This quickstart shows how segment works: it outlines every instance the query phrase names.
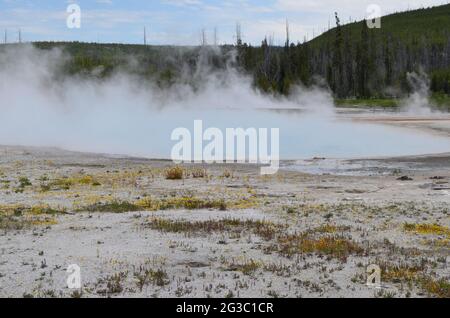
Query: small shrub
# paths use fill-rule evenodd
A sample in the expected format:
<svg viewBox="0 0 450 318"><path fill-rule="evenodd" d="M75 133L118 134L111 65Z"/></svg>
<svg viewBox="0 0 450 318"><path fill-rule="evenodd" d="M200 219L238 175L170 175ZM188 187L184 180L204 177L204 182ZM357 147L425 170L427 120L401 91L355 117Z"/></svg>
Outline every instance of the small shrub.
<svg viewBox="0 0 450 318"><path fill-rule="evenodd" d="M32 206L30 212L34 215L55 215L60 214L65 212L64 209L60 210L58 210L54 209L49 206Z"/></svg>
<svg viewBox="0 0 450 318"><path fill-rule="evenodd" d="M69 190L73 184L73 182L67 178L60 178L62 179L58 179L48 184L49 187L56 190Z"/></svg>
<svg viewBox="0 0 450 318"><path fill-rule="evenodd" d="M164 270L160 269L156 270L150 269L146 269L140 266L139 270L134 273L134 277L136 278L138 287L139 287L140 291L142 291L144 286L145 286L149 283L162 287L170 283L167 273Z"/></svg>
<svg viewBox="0 0 450 318"><path fill-rule="evenodd" d="M420 273L425 269L420 266L412 266L405 264L390 264L380 263L382 278L384 281L397 283L402 282L410 282L415 281Z"/></svg>
<svg viewBox="0 0 450 318"><path fill-rule="evenodd" d="M20 183L19 187L23 189L24 188L28 186L32 186L32 184L28 178L26 177L23 177L19 178L19 185Z"/></svg>
<svg viewBox="0 0 450 318"><path fill-rule="evenodd" d="M124 280L127 278L128 273L126 272L122 272L109 276L105 278L100 279L99 282L103 284L106 283L106 288L101 290L98 290L97 293L103 295L119 294L120 293L124 290L123 285Z"/></svg>
<svg viewBox="0 0 450 318"><path fill-rule="evenodd" d="M89 185L93 183L94 181L93 177L89 175L81 177L80 177L78 181L80 183L78 184L85 185Z"/></svg>
<svg viewBox="0 0 450 318"><path fill-rule="evenodd" d="M229 170L225 170L222 175L222 177L227 178L231 178L232 176L231 172Z"/></svg>
<svg viewBox="0 0 450 318"><path fill-rule="evenodd" d="M285 210L287 214L295 214L297 213L297 209L293 207L284 207L284 211Z"/></svg>
<svg viewBox="0 0 450 318"><path fill-rule="evenodd" d="M434 280L430 278L423 278L421 282L422 286L427 292L440 298L450 298L450 281L448 280L442 279L438 280Z"/></svg>
<svg viewBox="0 0 450 318"><path fill-rule="evenodd" d="M42 184L40 185L41 191L42 192L47 192L51 190L51 186L47 184Z"/></svg>
<svg viewBox="0 0 450 318"><path fill-rule="evenodd" d="M192 177L195 178L203 178L207 177L207 174L206 169L198 168L199 169L194 169L191 173Z"/></svg>
<svg viewBox="0 0 450 318"><path fill-rule="evenodd" d="M245 275L250 275L260 268L261 268L262 264L252 259L239 263L233 263L229 265L228 270L233 271L237 271L241 272Z"/></svg>
<svg viewBox="0 0 450 318"><path fill-rule="evenodd" d="M179 180L183 179L184 175L184 171L182 167L178 166L174 166L176 167L167 168L164 172L164 175L167 180Z"/></svg>

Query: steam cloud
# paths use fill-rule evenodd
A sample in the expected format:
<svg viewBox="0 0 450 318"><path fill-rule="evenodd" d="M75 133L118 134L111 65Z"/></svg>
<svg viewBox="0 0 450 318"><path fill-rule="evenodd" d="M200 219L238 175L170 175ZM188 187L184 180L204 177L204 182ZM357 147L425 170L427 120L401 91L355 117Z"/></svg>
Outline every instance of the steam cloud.
<svg viewBox="0 0 450 318"><path fill-rule="evenodd" d="M270 97L255 90L252 85L252 79L239 73L231 66L219 72L212 70L202 55L194 73L182 74L180 80L169 88L165 89L124 72L119 72L104 80L60 76L58 71L67 61L63 52L55 49L50 51L39 50L30 45L7 47L0 55L0 145L15 145L57 147L72 150L99 153L122 154L155 158L169 158L173 144L170 138L173 130L179 127L192 128L194 120L201 119L206 127L229 128L281 128L281 159L310 158L316 156L339 157L351 157L414 154L440 152L450 146L447 140L429 137L388 127L337 121L333 109L333 100L329 91L319 88L295 88L290 97ZM416 91L406 103L416 112L426 110L427 83L419 75L409 74L410 80L416 84ZM187 83L192 75L198 84L195 88Z"/></svg>
<svg viewBox="0 0 450 318"><path fill-rule="evenodd" d="M170 132L177 127L185 127L192 124L194 119L209 119L222 116L216 111L223 109L314 109L321 112L333 109L331 95L317 89L307 90L298 87L291 98L276 98L261 94L252 87L251 79L238 73L234 68L228 67L225 71L213 72L206 62L201 61L194 75L198 80L199 88L194 89L182 79L169 89L162 89L147 81L143 81L124 72L120 72L105 80L59 77L57 70L67 61L63 52L57 49L46 51L36 49L29 44L18 47L7 48L0 56L0 107L2 122L0 129L0 144L38 146L53 146L73 150L150 156L167 158L170 153ZM230 118L222 118L226 127L238 127L236 118L230 115L224 115Z"/></svg>
<svg viewBox="0 0 450 318"><path fill-rule="evenodd" d="M402 107L408 114L415 115L428 115L438 111L432 111L430 100L430 81L426 73L421 71L417 73L415 72L407 73L407 81L412 89L412 94L402 102Z"/></svg>

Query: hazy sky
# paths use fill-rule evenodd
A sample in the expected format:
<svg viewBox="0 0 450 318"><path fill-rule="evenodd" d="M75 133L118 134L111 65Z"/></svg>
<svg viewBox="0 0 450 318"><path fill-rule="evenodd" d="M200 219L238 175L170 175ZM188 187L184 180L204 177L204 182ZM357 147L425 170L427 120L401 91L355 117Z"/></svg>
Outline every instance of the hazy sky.
<svg viewBox="0 0 450 318"><path fill-rule="evenodd" d="M76 1L58 0L0 0L0 29L8 29L8 42L18 41L18 29L22 28L22 37L24 41L47 40L68 40L131 43L143 43L143 27L146 26L148 42L154 44L200 44L201 30L205 29L209 42L213 41L214 27L218 30L219 43L231 43L235 41L234 33L237 21L242 25L243 40L256 45L266 36L273 36L276 43L283 43L285 35L285 20L289 19L292 41L303 41L305 36L312 37L327 28L329 21L334 24L333 12L338 11L341 20L345 23L356 18L359 20L366 16L366 9L369 4L379 4L383 14L415 8L444 4L449 0L411 0L407 1L391 0L225 0L82 0ZM67 29L66 21L68 14L66 10L70 3L77 3L81 9L81 29Z"/></svg>

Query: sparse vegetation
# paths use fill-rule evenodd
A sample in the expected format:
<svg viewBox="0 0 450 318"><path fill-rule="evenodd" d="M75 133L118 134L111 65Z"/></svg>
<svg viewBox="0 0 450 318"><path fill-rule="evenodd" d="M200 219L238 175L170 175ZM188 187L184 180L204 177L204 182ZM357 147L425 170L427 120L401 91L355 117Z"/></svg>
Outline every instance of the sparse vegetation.
<svg viewBox="0 0 450 318"><path fill-rule="evenodd" d="M362 254L365 250L352 240L342 236L332 236L328 235L324 237L316 238L311 238L307 233L302 233L300 234L296 234L280 236L275 249L282 255L285 256L290 257L296 254L315 253L322 255L326 255L341 259L346 259L349 255L356 254Z"/></svg>
<svg viewBox="0 0 450 318"><path fill-rule="evenodd" d="M338 226L330 224L325 224L314 229L313 232L320 233L333 233L349 231L350 229L350 227L346 226Z"/></svg>
<svg viewBox="0 0 450 318"><path fill-rule="evenodd" d="M424 272L424 266L412 266L405 264L394 264L396 265L381 262L380 266L381 268L381 272L382 280L388 282L396 282L394 283L403 282L412 282L417 279L418 275Z"/></svg>
<svg viewBox="0 0 450 318"><path fill-rule="evenodd" d="M38 205L36 206L32 206L30 209L30 213L34 215L52 215L63 214L65 213L65 209L55 209L47 205Z"/></svg>
<svg viewBox="0 0 450 318"><path fill-rule="evenodd" d="M64 209L55 209L46 205L38 205L29 207L18 205L0 205L0 229L7 230L20 230L36 226L49 226L57 223L56 219L49 217L59 214L64 213Z"/></svg>
<svg viewBox="0 0 450 318"><path fill-rule="evenodd" d="M57 159L53 165L58 173L48 170L30 171L26 162L19 173L6 165L0 185L11 184L10 188L0 189L4 204L0 204L0 237L5 243L3 256L8 263L1 268L0 279L10 276L18 279L23 270L29 271L31 288L13 290L14 295L40 297L133 297L137 296L166 297L251 297L255 296L288 297L449 297L449 279L447 269L449 240L447 219L449 212L445 199L429 202L428 198L385 203L352 200L366 192L347 192L346 189L360 189L355 185L343 186L336 195L323 200L308 187L321 181L321 192L342 182L335 176L311 176L283 173L283 178L261 179L252 169L240 167L224 181L223 165L212 166L195 177L195 166L184 168L184 182L165 182L164 168L168 162L129 160L119 165L115 158L112 163L96 167L82 163L64 166ZM72 244L82 244L89 255L88 261L102 270L100 280L94 270L83 273L83 288L75 291L52 286L51 279L57 270L64 271L62 259ZM366 269L368 264L379 264L382 270L383 292L377 293L364 287L367 278ZM35 186L26 186L23 194L13 194L21 175L27 175ZM76 236L80 241L61 240L56 243L62 249L55 252L52 240L60 233L69 237ZM447 182L448 176L440 173L442 177L410 175L417 180L430 178L435 182ZM16 252L18 239L29 243L20 260ZM122 215L109 216L101 212L136 212ZM59 192L64 184L69 185L67 190ZM108 252L128 250L123 254ZM142 211L165 211L147 214ZM396 239L389 237L393 231Z"/></svg>
<svg viewBox="0 0 450 318"><path fill-rule="evenodd" d="M145 286L149 283L151 283L157 286L161 287L166 285L169 284L169 280L166 271L162 270L163 269L154 270L150 268L145 268L142 266L140 266L139 269L134 272L134 276L137 281L137 284L140 290L142 291Z"/></svg>
<svg viewBox="0 0 450 318"><path fill-rule="evenodd" d="M35 226L50 226L58 223L54 218L44 217L20 216L4 215L0 215L0 229L8 231L9 230L21 230L29 228Z"/></svg>
<svg viewBox="0 0 450 318"><path fill-rule="evenodd" d="M411 285L415 284L430 295L434 297L446 298L450 298L450 280L442 278L440 279L436 279L426 273L425 263L417 265L409 265L404 263L396 264L381 262L382 276L382 281L389 282L407 284Z"/></svg>
<svg viewBox="0 0 450 318"><path fill-rule="evenodd" d="M153 218L145 225L152 229L165 232L177 233L200 234L206 235L204 234L222 233L226 232L233 233L251 232L267 240L273 239L276 233L285 228L284 226L265 221L244 220L234 219L226 219L203 221L194 222L186 221L169 220L162 218Z"/></svg>
<svg viewBox="0 0 450 318"><path fill-rule="evenodd" d="M407 232L412 232L417 234L432 235L442 235L446 236L450 238L450 228L436 224L415 224L405 223L403 227L403 229Z"/></svg>
<svg viewBox="0 0 450 318"><path fill-rule="evenodd" d="M252 259L248 259L250 260L245 260L241 262L237 262L233 261L232 263L228 265L227 270L232 271L237 271L241 272L245 275L250 275L262 267L262 264Z"/></svg>
<svg viewBox="0 0 450 318"><path fill-rule="evenodd" d="M423 288L431 295L441 298L450 298L450 280L448 279L443 279L435 280L429 277L425 278L422 278L420 281Z"/></svg>
<svg viewBox="0 0 450 318"><path fill-rule="evenodd" d="M28 224L28 227L31 223L17 217L11 216L0 215L0 229L5 230L20 230L27 226Z"/></svg>
<svg viewBox="0 0 450 318"><path fill-rule="evenodd" d="M160 210L177 209L186 209L190 210L201 209L212 209L225 210L227 209L227 205L224 200L216 200L202 199L194 197L183 197L179 198L169 198L159 199L145 198L140 200L135 204L145 210L156 211Z"/></svg>
<svg viewBox="0 0 450 318"><path fill-rule="evenodd" d="M42 185L44 185L44 188L43 189L48 191L51 190L57 190L55 191L62 190L69 190L73 185L73 181L67 178L60 178L62 179L57 179L47 184L41 184L41 188L42 190Z"/></svg>
<svg viewBox="0 0 450 318"><path fill-rule="evenodd" d="M112 202L104 203L100 203L94 204L90 206L78 209L79 211L94 212L100 212L119 213L132 212L142 210L139 206L129 202L125 201L114 201Z"/></svg>
<svg viewBox="0 0 450 318"><path fill-rule="evenodd" d="M101 289L97 290L97 293L101 295L108 296L122 293L124 289L123 285L126 278L127 278L128 274L127 272L120 272L107 277L103 279L99 279L97 283L99 285L106 285L105 289Z"/></svg>

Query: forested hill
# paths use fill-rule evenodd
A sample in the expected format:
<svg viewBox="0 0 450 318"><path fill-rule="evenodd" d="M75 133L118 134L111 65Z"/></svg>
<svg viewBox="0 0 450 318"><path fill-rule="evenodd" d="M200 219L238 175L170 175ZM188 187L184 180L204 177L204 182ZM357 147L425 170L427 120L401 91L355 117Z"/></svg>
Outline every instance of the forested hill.
<svg viewBox="0 0 450 318"><path fill-rule="evenodd" d="M336 95L343 97L355 96L360 97L366 97L404 92L410 88L406 79L407 72L426 72L431 80L431 90L438 92L450 93L450 4L437 7L394 14L381 18L381 29L368 29L365 21L339 26L317 38L309 43L311 73L320 75L326 78Z"/></svg>
<svg viewBox="0 0 450 318"><path fill-rule="evenodd" d="M421 9L393 14L382 17L381 29L377 30L376 34L383 37L390 36L400 39L405 43L412 44L422 37L432 39L433 43L438 43L443 44L447 43L450 32L450 5L444 5L425 9ZM360 39L362 23L362 21L343 25L342 29L355 41ZM334 34L335 28L329 32L323 34L310 42L313 46L323 45L330 41L330 38L334 38Z"/></svg>
<svg viewBox="0 0 450 318"><path fill-rule="evenodd" d="M337 98L375 98L403 96L412 90L407 74L411 72L428 74L432 91L450 94L450 4L436 7L394 14L381 18L381 29L369 29L364 21L341 25L338 13L336 17L336 27L307 43L287 43L284 47L270 45L271 41L265 38L259 46L251 46L240 41L233 45L222 46L220 49L208 46L184 47L104 44L36 42L33 46L45 50L60 46L69 57L60 70L63 75L76 75L105 78L119 70L129 72L156 81L161 87L167 87L178 81L189 81L194 85L201 81L203 72L198 72L200 66L207 65L210 71L223 69L231 65L254 78L254 86L265 92L277 94L288 94L294 84L302 83L307 86L318 83L327 84L332 90ZM7 46L1 45L0 51Z"/></svg>

